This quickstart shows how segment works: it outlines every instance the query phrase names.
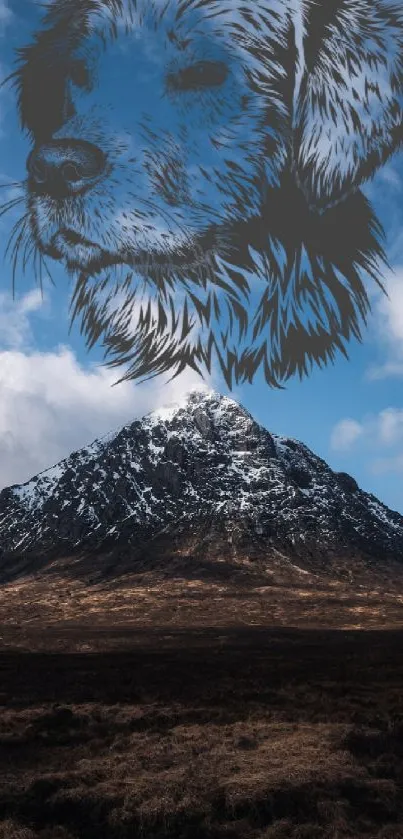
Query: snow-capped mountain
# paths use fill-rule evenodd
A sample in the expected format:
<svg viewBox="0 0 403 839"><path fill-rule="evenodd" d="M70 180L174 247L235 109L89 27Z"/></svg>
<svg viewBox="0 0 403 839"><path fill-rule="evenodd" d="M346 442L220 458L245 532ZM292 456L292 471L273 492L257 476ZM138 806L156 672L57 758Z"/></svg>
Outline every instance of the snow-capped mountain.
<svg viewBox="0 0 403 839"><path fill-rule="evenodd" d="M23 484L9 487L0 492L0 573L27 559L72 555L85 551L95 557L125 551L128 564L131 557L149 556L152 542L155 557L162 548L169 563L169 546L182 540L189 554L216 556L217 560L228 555L269 561L270 556L284 556L284 562L299 559L299 569L326 573L334 562L344 577L351 571L347 563L364 559L369 566L389 562L403 566L403 517L360 488L350 475L335 472L303 443L276 435L256 423L248 412L235 401L211 391L192 390L180 404L157 410L84 448Z"/></svg>

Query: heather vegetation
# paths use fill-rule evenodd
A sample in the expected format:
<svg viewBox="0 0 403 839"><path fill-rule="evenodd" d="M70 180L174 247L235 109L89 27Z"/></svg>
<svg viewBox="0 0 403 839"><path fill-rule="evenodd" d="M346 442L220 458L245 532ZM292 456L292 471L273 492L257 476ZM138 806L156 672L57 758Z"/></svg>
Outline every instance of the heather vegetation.
<svg viewBox="0 0 403 839"><path fill-rule="evenodd" d="M287 839L403 839L403 630L362 630L244 627L121 628L121 635L88 626L29 631L13 646L18 631L9 624L3 631L0 694L0 839Z"/></svg>

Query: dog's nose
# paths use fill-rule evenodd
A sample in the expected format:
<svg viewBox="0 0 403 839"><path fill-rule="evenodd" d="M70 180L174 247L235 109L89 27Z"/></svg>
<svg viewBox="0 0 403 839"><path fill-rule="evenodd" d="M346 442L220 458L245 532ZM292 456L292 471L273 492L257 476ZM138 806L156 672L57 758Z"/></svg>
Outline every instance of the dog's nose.
<svg viewBox="0 0 403 839"><path fill-rule="evenodd" d="M57 198L62 198L75 195L83 192L92 186L93 182L104 172L106 165L106 155L95 145L86 141L66 138L68 139L52 140L33 149L27 160L27 168L29 175L29 187L32 192Z"/></svg>

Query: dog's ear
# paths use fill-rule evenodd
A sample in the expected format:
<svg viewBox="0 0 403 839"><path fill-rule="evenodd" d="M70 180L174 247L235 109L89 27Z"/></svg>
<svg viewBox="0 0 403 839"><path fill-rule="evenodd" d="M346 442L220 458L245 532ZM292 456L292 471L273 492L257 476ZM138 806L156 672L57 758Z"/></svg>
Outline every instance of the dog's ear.
<svg viewBox="0 0 403 839"><path fill-rule="evenodd" d="M291 0L300 11L295 18L294 27L299 56L299 67L293 117L293 168L296 180L312 209L320 211L338 203L372 176L403 143L403 4L381 0Z"/></svg>

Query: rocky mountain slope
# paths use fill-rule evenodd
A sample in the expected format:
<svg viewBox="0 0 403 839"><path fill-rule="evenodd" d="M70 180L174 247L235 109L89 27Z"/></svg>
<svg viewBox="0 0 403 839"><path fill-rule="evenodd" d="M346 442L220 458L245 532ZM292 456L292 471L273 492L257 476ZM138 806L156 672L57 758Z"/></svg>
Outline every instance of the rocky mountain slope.
<svg viewBox="0 0 403 839"><path fill-rule="evenodd" d="M256 567L293 566L299 574L334 574L348 579L358 568L403 570L403 517L360 488L350 475L335 472L303 443L276 435L257 424L246 410L231 399L211 391L192 390L181 403L154 412L91 444L21 485L10 486L0 493L0 579L61 556L91 556L92 577L114 573L114 569L163 563L169 572L181 556L182 566L210 562L218 575L221 563L254 563Z"/></svg>

